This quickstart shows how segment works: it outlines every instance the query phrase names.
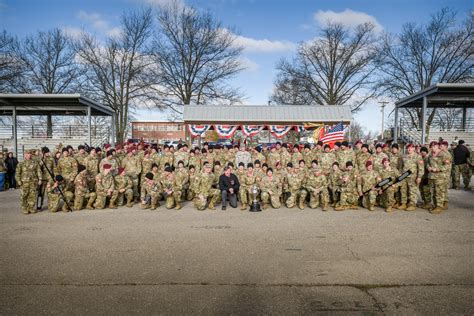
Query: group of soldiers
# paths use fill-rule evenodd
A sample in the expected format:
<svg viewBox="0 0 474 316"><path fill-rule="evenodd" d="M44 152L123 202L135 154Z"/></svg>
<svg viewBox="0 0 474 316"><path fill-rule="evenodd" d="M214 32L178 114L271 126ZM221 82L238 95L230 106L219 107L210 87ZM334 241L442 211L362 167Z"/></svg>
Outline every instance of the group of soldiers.
<svg viewBox="0 0 474 316"><path fill-rule="evenodd" d="M262 204L262 209L286 207L304 209L306 205L312 209L320 207L326 212L331 205L335 211L363 207L373 212L375 206L384 207L387 213L395 209L413 211L417 206L434 213L440 213L448 208L448 184L450 180L453 159L446 142L431 142L428 148L408 143L403 154L397 144L364 144L358 140L351 148L347 141L334 143L333 148L320 142L314 145L291 145L278 143L270 147L264 145L253 148L217 146L211 149L206 142L203 147L189 148L187 144L161 147L129 143L112 148L108 143L102 148L59 146L54 154L47 148L27 151L16 170L16 179L21 188L21 207L25 214L35 213L40 210L46 197L48 208L51 212L109 208L114 209L121 206L131 207L138 202L142 208L156 209L162 203L169 209L181 209L184 201L192 201L197 210L214 209L221 199L218 181L225 167L230 167L240 183L238 194L242 210L246 210L252 202L257 201Z"/></svg>

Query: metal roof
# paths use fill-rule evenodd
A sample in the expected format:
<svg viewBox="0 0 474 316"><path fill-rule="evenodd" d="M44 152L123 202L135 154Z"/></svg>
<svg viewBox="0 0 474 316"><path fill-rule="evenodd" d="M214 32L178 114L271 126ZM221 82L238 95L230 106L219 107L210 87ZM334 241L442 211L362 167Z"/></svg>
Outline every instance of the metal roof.
<svg viewBox="0 0 474 316"><path fill-rule="evenodd" d="M441 108L445 108L449 107L454 108L470 108L474 107L474 83L438 83L397 101L395 105L400 108L415 107L422 107L423 97L427 97L428 107L433 108L437 107Z"/></svg>
<svg viewBox="0 0 474 316"><path fill-rule="evenodd" d="M225 106L203 105L186 105L184 108L184 121L187 123L228 123L234 125L245 123L263 124L267 123L280 124L313 122L317 123L334 122L344 122L348 123L352 121L352 114L349 106L331 105L322 106L308 105L237 105Z"/></svg>
<svg viewBox="0 0 474 316"><path fill-rule="evenodd" d="M86 113L87 107L91 106L91 115L113 116L114 112L111 108L103 105L79 94L0 94L0 114L10 114L15 106L18 115L45 115L49 114L64 115L77 115L81 112Z"/></svg>

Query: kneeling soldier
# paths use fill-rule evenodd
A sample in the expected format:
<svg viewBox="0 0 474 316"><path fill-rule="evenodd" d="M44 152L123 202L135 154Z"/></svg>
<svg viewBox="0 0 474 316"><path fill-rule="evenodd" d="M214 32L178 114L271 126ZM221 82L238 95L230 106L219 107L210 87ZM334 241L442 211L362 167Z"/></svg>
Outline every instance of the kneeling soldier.
<svg viewBox="0 0 474 316"><path fill-rule="evenodd" d="M159 200L161 197L162 188L161 187L160 181L152 179L154 178L153 173L149 172L145 176L145 181L142 185L141 190L141 208L146 209L150 208L154 211L159 205Z"/></svg>
<svg viewBox="0 0 474 316"><path fill-rule="evenodd" d="M196 186L196 196L193 201L195 207L199 210L205 210L209 199L209 203L208 205L209 209L214 210L216 203L220 197L219 190L213 187L215 180L215 175L211 171L211 165L206 162L204 166L204 171L199 177Z"/></svg>
<svg viewBox="0 0 474 316"><path fill-rule="evenodd" d="M82 209L84 205L84 201L87 200L87 204L86 209L93 209L93 203L96 198L96 192L89 192L88 175L88 171L84 165L78 165L78 173L74 181L75 192L74 193L74 204L73 208L77 211Z"/></svg>
<svg viewBox="0 0 474 316"><path fill-rule="evenodd" d="M117 192L115 188L114 178L111 173L110 174L112 165L107 163L102 166L102 172L96 176L96 191L97 195L96 200L94 206L97 209L104 209L108 198L109 200L109 208L113 209L117 208L115 203L117 198Z"/></svg>
<svg viewBox="0 0 474 316"><path fill-rule="evenodd" d="M171 209L175 207L178 211L182 208L181 204L182 190L182 184L185 179L187 175L182 171L178 171L176 175L172 172L172 167L166 167L164 171L164 175L161 182L163 190L163 194L165 201L165 205L167 209ZM185 168L181 161L177 164L181 167L178 168Z"/></svg>
<svg viewBox="0 0 474 316"><path fill-rule="evenodd" d="M122 168L118 168L118 173L115 177L115 188L117 191L117 196L118 206L123 206L125 197L127 202L126 207L133 207L134 190L133 192L134 185L133 180L126 173L125 168L121 167Z"/></svg>
<svg viewBox="0 0 474 316"><path fill-rule="evenodd" d="M281 208L280 198L282 191L281 183L278 178L273 177L273 172L272 168L267 168L266 176L262 179L260 184L261 188L262 209L268 208L269 202L273 208Z"/></svg>
<svg viewBox="0 0 474 316"><path fill-rule="evenodd" d="M322 210L327 212L327 207L329 200L329 193L327 188L328 184L326 176L322 172L322 168L316 168L309 177L304 185L306 190L301 190L300 205L300 209L304 208L304 201L308 193L310 194L310 198L309 207L313 209L317 208L321 201Z"/></svg>
<svg viewBox="0 0 474 316"><path fill-rule="evenodd" d="M73 198L73 193L69 190L67 183L61 175L56 175L54 181L51 179L47 185L48 201L48 209L52 212L57 212L61 205L61 200L63 203L62 210L67 213L68 209L68 205L71 206L71 202ZM67 199L64 202L64 196ZM62 197L61 190L64 195Z"/></svg>

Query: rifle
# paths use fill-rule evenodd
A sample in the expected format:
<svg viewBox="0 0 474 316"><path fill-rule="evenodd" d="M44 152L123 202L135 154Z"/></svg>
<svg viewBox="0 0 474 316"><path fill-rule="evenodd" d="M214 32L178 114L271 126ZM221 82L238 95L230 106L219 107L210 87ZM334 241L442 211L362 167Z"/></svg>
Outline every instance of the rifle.
<svg viewBox="0 0 474 316"><path fill-rule="evenodd" d="M384 179L375 185L374 189L379 189L386 185L392 181L392 179L393 178L389 177L385 179ZM370 188L370 189L364 192L363 191L363 195L365 195L371 191L372 191L373 188Z"/></svg>
<svg viewBox="0 0 474 316"><path fill-rule="evenodd" d="M393 185L398 183L402 181L406 178L412 174L412 171L410 170L408 170L402 174L398 177L396 178L394 182L390 184L380 192L382 193L387 190L387 189Z"/></svg>
<svg viewBox="0 0 474 316"><path fill-rule="evenodd" d="M60 193L68 209L68 212L72 212L72 209L69 204L61 188L60 189L60 185L57 186L58 190ZM52 172L47 166L43 159L45 158L43 157L42 156L41 161L43 165L46 169L51 177L53 181L54 183L55 181L55 180L54 176Z"/></svg>

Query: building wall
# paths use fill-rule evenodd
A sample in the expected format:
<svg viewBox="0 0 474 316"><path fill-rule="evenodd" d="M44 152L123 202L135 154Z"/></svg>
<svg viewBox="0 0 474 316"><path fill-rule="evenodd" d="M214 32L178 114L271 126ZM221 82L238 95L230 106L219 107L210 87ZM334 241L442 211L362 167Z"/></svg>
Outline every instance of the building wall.
<svg viewBox="0 0 474 316"><path fill-rule="evenodd" d="M156 142L161 143L165 141L179 141L180 139L184 141L185 137L185 130L183 122L132 122L132 138L142 139L146 141L152 142Z"/></svg>

